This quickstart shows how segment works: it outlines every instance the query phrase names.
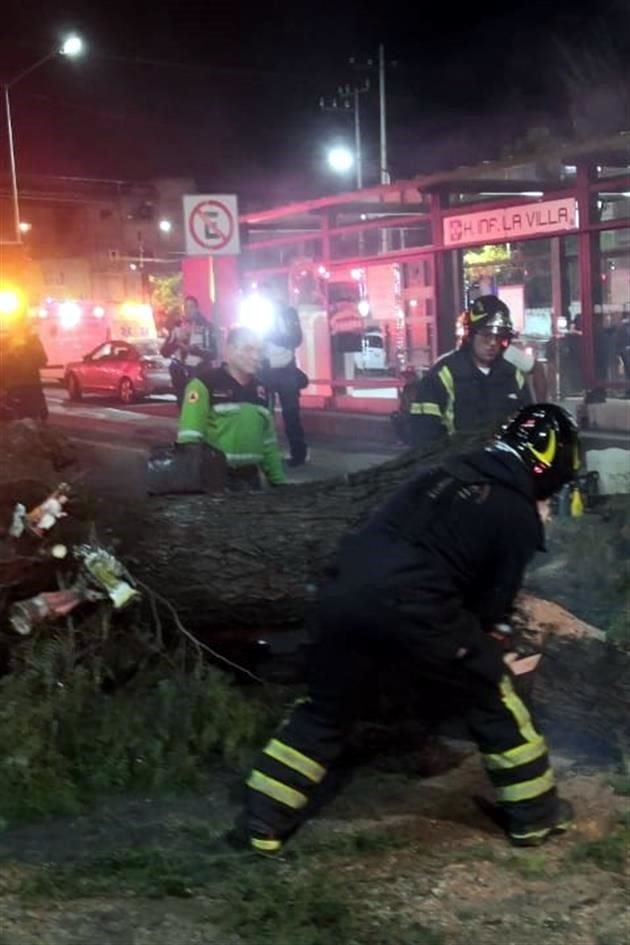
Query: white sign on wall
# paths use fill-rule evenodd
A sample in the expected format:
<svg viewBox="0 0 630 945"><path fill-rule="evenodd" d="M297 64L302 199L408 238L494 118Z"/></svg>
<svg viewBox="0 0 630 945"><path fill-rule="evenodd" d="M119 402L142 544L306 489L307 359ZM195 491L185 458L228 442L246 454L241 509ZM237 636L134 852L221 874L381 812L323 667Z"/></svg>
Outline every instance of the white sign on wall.
<svg viewBox="0 0 630 945"><path fill-rule="evenodd" d="M574 230L578 227L578 214L576 200L572 197L535 203L446 216L443 221L443 235L444 245L449 247L466 246L472 244L514 241L526 236L543 235Z"/></svg>
<svg viewBox="0 0 630 945"><path fill-rule="evenodd" d="M185 195L183 199L187 255L239 255L240 245L238 219L238 203L236 195Z"/></svg>

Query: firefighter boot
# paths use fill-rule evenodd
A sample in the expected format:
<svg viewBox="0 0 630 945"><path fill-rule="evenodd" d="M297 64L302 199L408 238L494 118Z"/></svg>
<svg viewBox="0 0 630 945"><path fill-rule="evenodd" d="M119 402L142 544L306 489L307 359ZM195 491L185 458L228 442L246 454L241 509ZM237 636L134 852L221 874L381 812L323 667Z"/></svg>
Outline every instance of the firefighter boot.
<svg viewBox="0 0 630 945"><path fill-rule="evenodd" d="M505 808L494 804L483 798L478 796L474 798L481 811L506 833L512 845L520 847L534 847L542 845L550 838L567 832L572 826L574 819L574 812L572 804L568 801L563 799L557 799L554 810L539 822L527 825L510 823L510 818Z"/></svg>
<svg viewBox="0 0 630 945"><path fill-rule="evenodd" d="M248 850L264 856L275 856L283 850L284 841L273 835L272 832L263 827L251 826L245 814L240 814L233 826L225 835L225 840L231 847L241 850Z"/></svg>
<svg viewBox="0 0 630 945"><path fill-rule="evenodd" d="M571 827L574 821L574 810L572 804L567 800L559 798L556 803L554 812L547 818L536 824L532 824L526 827L513 825L508 831L509 839L514 846L523 847L533 847L541 845L550 838L567 832Z"/></svg>

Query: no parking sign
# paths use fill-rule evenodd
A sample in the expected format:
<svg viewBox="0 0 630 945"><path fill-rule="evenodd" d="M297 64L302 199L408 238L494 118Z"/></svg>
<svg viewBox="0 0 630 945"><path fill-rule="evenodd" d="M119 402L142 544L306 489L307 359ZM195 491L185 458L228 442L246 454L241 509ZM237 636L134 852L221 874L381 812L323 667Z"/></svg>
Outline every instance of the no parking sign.
<svg viewBox="0 0 630 945"><path fill-rule="evenodd" d="M183 199L187 255L236 255L240 253L240 245L238 221L238 204L236 195L185 195Z"/></svg>

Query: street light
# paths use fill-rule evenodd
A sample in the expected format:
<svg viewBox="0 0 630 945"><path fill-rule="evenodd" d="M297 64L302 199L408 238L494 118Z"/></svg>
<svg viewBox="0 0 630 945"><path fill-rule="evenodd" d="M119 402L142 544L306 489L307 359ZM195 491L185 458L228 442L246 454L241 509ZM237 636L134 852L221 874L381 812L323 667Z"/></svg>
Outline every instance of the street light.
<svg viewBox="0 0 630 945"><path fill-rule="evenodd" d="M23 231L20 225L19 202L17 180L15 149L11 114L10 97L10 90L21 81L41 66L58 55L62 55L69 58L75 58L83 52L83 42L80 37L75 34L71 34L64 41L61 46L57 46L53 50L9 81L4 83L3 90L9 148L12 198L14 217L14 223L16 242L20 244Z"/></svg>
<svg viewBox="0 0 630 945"><path fill-rule="evenodd" d="M163 219L159 221L159 228L161 232L165 234L169 234L172 230L172 222L167 219Z"/></svg>
<svg viewBox="0 0 630 945"><path fill-rule="evenodd" d="M79 56L83 51L84 46L83 41L78 35L72 34L66 38L59 51L60 54L72 58Z"/></svg>
<svg viewBox="0 0 630 945"><path fill-rule="evenodd" d="M24 221L20 221L19 226L19 231L24 234L30 232L32 228L32 224L28 222Z"/></svg>
<svg viewBox="0 0 630 945"><path fill-rule="evenodd" d="M331 148L328 153L327 159L329 167L337 173L343 174L349 172L354 165L355 158L351 150L343 145L339 145Z"/></svg>

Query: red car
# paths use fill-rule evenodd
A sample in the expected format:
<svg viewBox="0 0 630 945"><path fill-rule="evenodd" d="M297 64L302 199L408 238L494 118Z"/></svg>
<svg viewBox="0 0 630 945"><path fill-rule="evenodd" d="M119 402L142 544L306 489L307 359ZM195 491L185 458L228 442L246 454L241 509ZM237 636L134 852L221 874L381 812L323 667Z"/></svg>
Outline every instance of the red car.
<svg viewBox="0 0 630 945"><path fill-rule="evenodd" d="M63 382L68 391L70 400L79 401L84 394L115 395L123 404L129 404L153 394L173 392L168 360L160 354L159 341L144 341L132 342L112 340L104 343L83 357L80 362L70 362L66 366Z"/></svg>

